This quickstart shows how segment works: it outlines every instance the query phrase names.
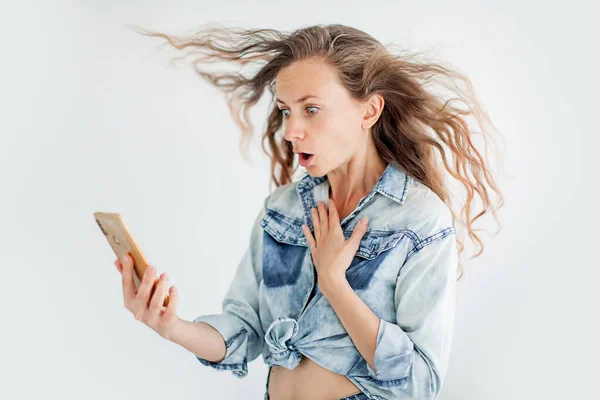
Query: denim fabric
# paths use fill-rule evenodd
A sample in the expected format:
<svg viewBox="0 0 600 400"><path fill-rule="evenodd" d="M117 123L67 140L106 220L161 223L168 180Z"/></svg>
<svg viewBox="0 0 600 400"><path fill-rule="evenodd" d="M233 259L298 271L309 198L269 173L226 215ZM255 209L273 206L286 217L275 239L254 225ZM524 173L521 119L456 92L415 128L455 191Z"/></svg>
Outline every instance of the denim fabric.
<svg viewBox="0 0 600 400"><path fill-rule="evenodd" d="M313 233L311 210L321 200L327 205L330 185L327 176L315 177L306 174L298 181L279 187L267 198L253 225L249 244L222 303L222 313L200 316L193 321L207 323L220 332L226 343L226 357L218 364L195 356L202 364L220 370L230 370L238 379L247 376L247 363L262 355L267 366L279 365L289 369L295 368L303 355L327 369L347 377L370 399L435 399L439 393L447 370L454 326L458 258L455 228L450 211L435 193L393 164L389 164L373 189L340 224L347 240L362 217L369 217L368 229L353 260L346 272L346 279L354 291L380 319L376 342L373 370L357 349L326 297L321 293L311 255L301 227L306 222Z"/></svg>

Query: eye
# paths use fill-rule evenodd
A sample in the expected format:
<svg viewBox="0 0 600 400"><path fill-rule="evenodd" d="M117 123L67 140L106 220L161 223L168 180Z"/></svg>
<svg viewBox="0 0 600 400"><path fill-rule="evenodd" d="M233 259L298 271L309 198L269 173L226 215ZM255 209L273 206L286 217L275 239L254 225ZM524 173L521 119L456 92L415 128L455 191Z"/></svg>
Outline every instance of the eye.
<svg viewBox="0 0 600 400"><path fill-rule="evenodd" d="M309 113L313 115L314 115L318 113L319 108L312 106L310 106L305 109L307 110L312 109L317 110L313 113Z"/></svg>
<svg viewBox="0 0 600 400"><path fill-rule="evenodd" d="M313 112L309 112L310 115L315 115L317 114L319 109L318 107L310 106L305 109L306 110L316 110ZM289 114L285 114L286 111L290 111L286 109L284 109L279 110L283 113L284 117L289 117Z"/></svg>

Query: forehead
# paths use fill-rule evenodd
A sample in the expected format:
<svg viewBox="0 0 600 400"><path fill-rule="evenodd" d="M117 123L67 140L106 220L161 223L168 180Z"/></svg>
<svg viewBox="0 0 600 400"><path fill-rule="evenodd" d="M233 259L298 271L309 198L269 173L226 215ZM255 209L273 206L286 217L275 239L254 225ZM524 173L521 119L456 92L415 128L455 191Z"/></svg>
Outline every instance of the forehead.
<svg viewBox="0 0 600 400"><path fill-rule="evenodd" d="M286 102L291 102L296 100L296 98L306 94L312 94L322 98L326 98L339 89L339 83L332 67L319 60L301 60L293 63L281 69L276 76L275 85L276 96Z"/></svg>

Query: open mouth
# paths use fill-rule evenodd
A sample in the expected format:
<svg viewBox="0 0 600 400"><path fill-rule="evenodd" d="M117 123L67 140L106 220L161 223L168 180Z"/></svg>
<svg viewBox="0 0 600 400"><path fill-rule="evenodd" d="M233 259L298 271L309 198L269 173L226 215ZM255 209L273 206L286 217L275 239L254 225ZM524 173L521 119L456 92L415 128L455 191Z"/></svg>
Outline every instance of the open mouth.
<svg viewBox="0 0 600 400"><path fill-rule="evenodd" d="M314 154L304 153L299 153L299 162L302 167L307 167L311 165L314 157Z"/></svg>

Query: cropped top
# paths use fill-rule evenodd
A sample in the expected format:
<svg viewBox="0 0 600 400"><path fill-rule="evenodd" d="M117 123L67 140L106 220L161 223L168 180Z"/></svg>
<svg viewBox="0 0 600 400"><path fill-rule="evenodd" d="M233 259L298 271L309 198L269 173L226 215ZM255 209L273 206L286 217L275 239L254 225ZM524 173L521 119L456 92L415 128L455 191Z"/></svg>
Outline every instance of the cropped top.
<svg viewBox="0 0 600 400"><path fill-rule="evenodd" d="M222 302L222 313L198 316L193 322L203 322L213 327L223 336L226 346L225 358L217 363L195 356L204 365L232 373L240 379L248 374L247 364L262 354L264 363L292 369L299 365L302 354L325 368L347 377L370 399L435 399L440 392L448 365L454 326L458 259L454 221L449 209L433 191L390 162L372 190L340 224L347 240L362 217L369 217L368 228L346 273L346 279L354 291L380 319L374 358L375 372L359 352L327 299L320 291L317 275L302 227L305 222L313 233L311 210L320 200L327 204L330 186L327 176L313 177L307 174L297 181L279 187L267 197L252 227L249 243Z"/></svg>

